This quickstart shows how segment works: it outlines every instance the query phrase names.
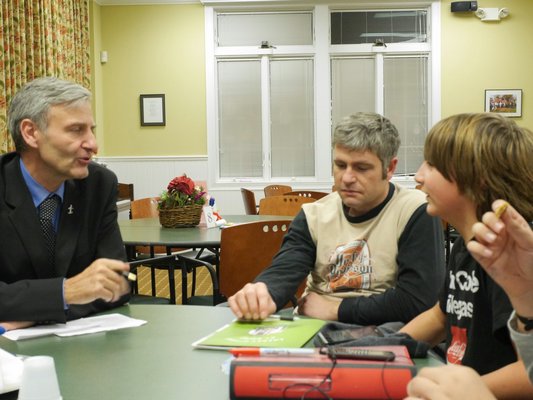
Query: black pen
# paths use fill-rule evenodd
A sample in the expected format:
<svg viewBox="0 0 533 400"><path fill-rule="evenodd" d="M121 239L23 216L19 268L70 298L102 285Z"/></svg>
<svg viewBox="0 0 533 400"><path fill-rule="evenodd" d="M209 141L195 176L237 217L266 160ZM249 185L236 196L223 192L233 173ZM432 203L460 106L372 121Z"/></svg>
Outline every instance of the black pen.
<svg viewBox="0 0 533 400"><path fill-rule="evenodd" d="M286 321L293 321L298 318L293 316L292 314L285 314L281 315L275 314L273 314L266 318L268 319L272 319Z"/></svg>

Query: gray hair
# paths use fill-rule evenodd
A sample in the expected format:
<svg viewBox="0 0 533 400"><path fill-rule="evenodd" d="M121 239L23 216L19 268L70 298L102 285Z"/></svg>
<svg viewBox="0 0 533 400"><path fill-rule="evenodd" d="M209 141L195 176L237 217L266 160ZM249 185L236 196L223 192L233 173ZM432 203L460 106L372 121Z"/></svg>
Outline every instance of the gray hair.
<svg viewBox="0 0 533 400"><path fill-rule="evenodd" d="M379 158L382 164L384 177L386 174L386 170L393 158L397 155L400 144L400 138L397 130L390 120L377 113L363 112L359 112L352 115L345 117L341 121L335 128L333 136L333 146L339 146L344 147L352 151L371 151Z"/></svg>
<svg viewBox="0 0 533 400"><path fill-rule="evenodd" d="M20 129L20 124L22 120L29 119L35 123L41 131L45 131L48 126L48 112L50 107L58 105L65 105L69 106L78 104L82 102L90 101L91 95L89 90L78 84L52 77L44 77L33 80L22 87L14 96L10 104L8 112L8 128L11 134L17 151L21 152L25 150L26 144L22 136Z"/></svg>

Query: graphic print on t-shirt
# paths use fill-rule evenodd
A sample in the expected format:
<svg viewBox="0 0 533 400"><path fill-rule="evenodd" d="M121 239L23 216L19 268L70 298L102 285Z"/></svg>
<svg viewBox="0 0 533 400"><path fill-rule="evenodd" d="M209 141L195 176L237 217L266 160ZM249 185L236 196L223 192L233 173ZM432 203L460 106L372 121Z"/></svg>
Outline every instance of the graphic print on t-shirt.
<svg viewBox="0 0 533 400"><path fill-rule="evenodd" d="M467 271L460 270L458 271L449 271L449 287L446 307L446 311L449 316L451 336L450 344L447 351L447 359L448 363L461 364L468 345L468 336L467 327L470 326L474 311L474 297L479 289L479 279L477 278L475 270Z"/></svg>
<svg viewBox="0 0 533 400"><path fill-rule="evenodd" d="M452 337L450 345L447 351L447 362L454 364L461 364L461 362L465 353L467 345L467 328L460 328L456 326L451 326L451 331Z"/></svg>
<svg viewBox="0 0 533 400"><path fill-rule="evenodd" d="M371 281L372 267L370 261L370 254L368 244L365 240L357 240L336 248L331 257L329 271L327 277L330 289L334 292L344 291L358 289L369 289Z"/></svg>

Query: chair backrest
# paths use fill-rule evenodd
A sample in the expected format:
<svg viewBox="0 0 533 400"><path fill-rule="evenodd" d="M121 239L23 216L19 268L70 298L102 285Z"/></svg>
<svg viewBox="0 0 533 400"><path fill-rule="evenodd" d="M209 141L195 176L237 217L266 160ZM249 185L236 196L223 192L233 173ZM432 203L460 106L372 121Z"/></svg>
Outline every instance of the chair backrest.
<svg viewBox="0 0 533 400"><path fill-rule="evenodd" d="M264 191L265 197L283 195L284 193L292 191L292 187L287 185L269 185L265 187L264 186Z"/></svg>
<svg viewBox="0 0 533 400"><path fill-rule="evenodd" d="M130 206L130 218L133 219L159 217L158 204L159 197L149 197L131 201ZM167 250L165 246L136 246L136 252L142 254L150 254L152 258L156 254L167 254Z"/></svg>
<svg viewBox="0 0 533 400"><path fill-rule="evenodd" d="M259 215L270 215L295 216L300 211L302 204L308 203L316 201L316 199L308 197L298 196L283 195L279 196L266 197L260 200L259 211Z"/></svg>
<svg viewBox="0 0 533 400"><path fill-rule="evenodd" d="M247 215L253 215L257 214L257 203L256 205L255 195L253 191L243 188L241 188L241 193L243 200L245 211Z"/></svg>
<svg viewBox="0 0 533 400"><path fill-rule="evenodd" d="M134 200L130 203L131 219L159 217L158 206L159 197L149 197L145 198Z"/></svg>
<svg viewBox="0 0 533 400"><path fill-rule="evenodd" d="M322 198L328 195L329 193L317 191L301 190L296 190L298 191L293 191L285 193L283 194L286 195L293 195L305 197L313 198L317 200Z"/></svg>
<svg viewBox="0 0 533 400"><path fill-rule="evenodd" d="M270 221L259 221L231 226L223 229L221 235L221 243L219 271L220 275L219 287L221 292L226 298L232 295L242 288L245 284L251 282L264 269L269 266L274 256L278 252L285 234L288 230L291 221L282 219Z"/></svg>
<svg viewBox="0 0 533 400"><path fill-rule="evenodd" d="M134 199L134 184L118 183L118 194L117 199L118 201L123 200L128 200L133 201Z"/></svg>

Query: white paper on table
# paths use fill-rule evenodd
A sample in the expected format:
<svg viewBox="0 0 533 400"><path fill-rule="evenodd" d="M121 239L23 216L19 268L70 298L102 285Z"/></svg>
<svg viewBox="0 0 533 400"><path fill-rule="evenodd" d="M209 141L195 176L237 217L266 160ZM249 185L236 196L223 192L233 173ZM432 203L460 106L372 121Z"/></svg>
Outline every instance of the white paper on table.
<svg viewBox="0 0 533 400"><path fill-rule="evenodd" d="M121 314L116 313L83 318L76 320L70 321L64 324L41 325L22 329L12 330L3 334L3 337L12 340L20 340L52 335L63 337L115 330L124 328L142 326L146 321L125 316Z"/></svg>
<svg viewBox="0 0 533 400"><path fill-rule="evenodd" d="M10 392L19 389L22 379L23 363L22 359L21 359L10 353L9 353L2 349L0 349L0 394Z"/></svg>

